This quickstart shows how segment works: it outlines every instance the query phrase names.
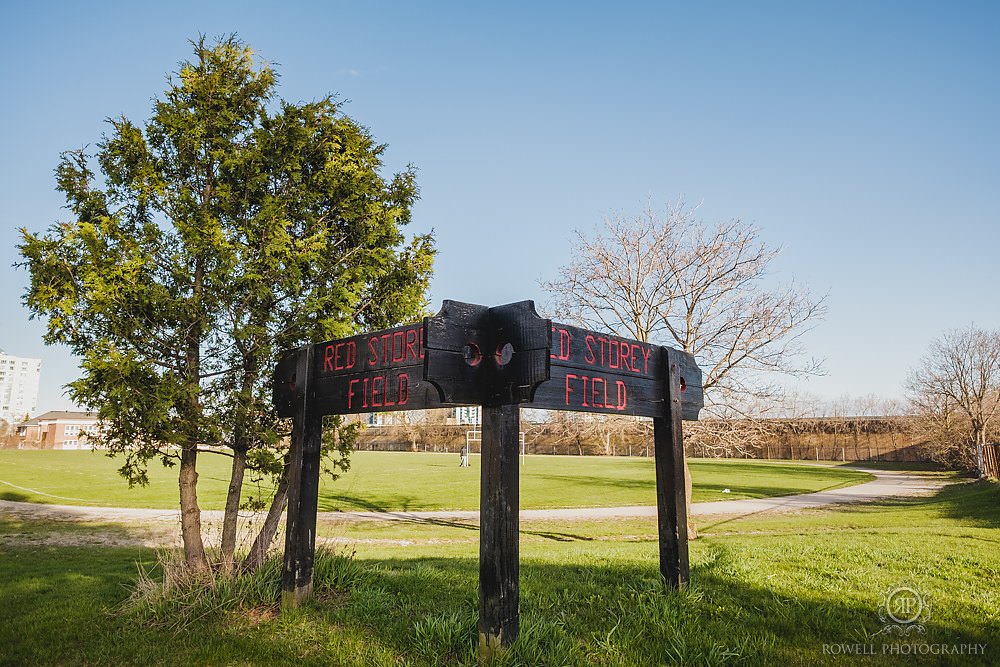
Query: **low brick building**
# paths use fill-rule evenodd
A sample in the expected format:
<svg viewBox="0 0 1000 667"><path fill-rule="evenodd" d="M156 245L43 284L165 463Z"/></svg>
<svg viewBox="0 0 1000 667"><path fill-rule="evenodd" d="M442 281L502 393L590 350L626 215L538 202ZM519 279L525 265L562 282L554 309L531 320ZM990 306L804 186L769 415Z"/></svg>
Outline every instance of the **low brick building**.
<svg viewBox="0 0 1000 667"><path fill-rule="evenodd" d="M91 449L93 446L90 439L101 431L96 412L50 411L24 422L18 426L18 435L22 441L22 446L49 449Z"/></svg>

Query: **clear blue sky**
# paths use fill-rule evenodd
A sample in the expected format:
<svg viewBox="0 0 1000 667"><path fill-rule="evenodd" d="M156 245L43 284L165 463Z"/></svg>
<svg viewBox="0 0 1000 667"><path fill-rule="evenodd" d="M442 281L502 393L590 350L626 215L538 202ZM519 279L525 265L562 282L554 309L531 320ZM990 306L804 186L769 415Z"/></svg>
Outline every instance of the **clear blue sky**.
<svg viewBox="0 0 1000 667"><path fill-rule="evenodd" d="M996 3L620 3L508 3L492 9L477 3L300 3L289 9L276 3L37 3L4 3L1 55L6 67L0 122L0 347L15 355L44 358L40 410L67 407L61 386L73 378L77 365L65 349L43 347L41 323L30 321L19 301L27 276L13 267L18 226L40 230L65 216L51 175L60 151L98 142L109 115L142 120L178 62L190 56L188 38L235 32L280 68L282 97L298 101L335 93L350 102L345 109L388 145L388 167L416 164L422 193L412 230L436 230L440 252L431 294L434 307L444 298L491 304L545 296L537 285L568 260L571 230L591 228L608 212L634 212L648 201L702 201L706 219L741 217L758 224L766 241L784 246L774 274L829 294L829 317L805 340L810 354L827 360L828 376L809 381L803 389L831 399L845 393L899 396L907 370L941 331L971 323L999 329L1000 209L1000 11Z"/></svg>

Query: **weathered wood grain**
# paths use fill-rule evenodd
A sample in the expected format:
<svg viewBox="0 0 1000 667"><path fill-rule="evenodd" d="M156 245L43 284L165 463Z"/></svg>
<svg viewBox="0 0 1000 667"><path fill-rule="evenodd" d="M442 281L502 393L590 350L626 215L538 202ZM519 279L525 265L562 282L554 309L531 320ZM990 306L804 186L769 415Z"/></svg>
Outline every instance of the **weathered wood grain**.
<svg viewBox="0 0 1000 667"><path fill-rule="evenodd" d="M660 570L667 584L674 588L682 588L690 582L688 547L687 508L685 491L684 460L680 395L680 361L675 350L669 350L663 360L663 371L666 376L668 415L654 418L654 439L655 469L657 496Z"/></svg>
<svg viewBox="0 0 1000 667"><path fill-rule="evenodd" d="M682 390L682 419L697 420L704 403L702 373L693 356L685 352L559 323L553 322L551 326L552 336L550 354L552 369L550 382L565 378L566 374L602 378L615 387L618 381L633 386L629 379L656 379L661 385L665 380L660 376L665 350L672 350L676 355L676 362L679 367ZM645 384L635 383L638 406L637 411L620 413L650 416L660 416L665 414L662 389L651 392L645 390ZM550 404L559 393L558 387L550 384L540 386L535 399L537 404L539 394L544 397L546 404L532 406L549 409L575 409L569 406L560 408Z"/></svg>
<svg viewBox="0 0 1000 667"><path fill-rule="evenodd" d="M313 382L313 391L316 402L316 409L323 414L350 414L424 409L446 407L440 400L438 391L432 384L423 379L424 364L394 367L373 372L350 374L339 374L316 378Z"/></svg>
<svg viewBox="0 0 1000 667"><path fill-rule="evenodd" d="M482 306L447 300L438 314L425 320L425 378L437 387L443 403L495 405L530 401L536 386L548 378L549 321L538 316L531 300L489 308Z"/></svg>
<svg viewBox="0 0 1000 667"><path fill-rule="evenodd" d="M480 656L488 659L497 648L509 646L517 638L519 631L519 487L518 479L519 447L519 410L518 405L484 406L482 417L482 455L480 513L480 577L479 612Z"/></svg>
<svg viewBox="0 0 1000 667"><path fill-rule="evenodd" d="M304 349L299 357L296 371L302 393L296 407L292 436L289 476L285 547L282 581L282 609L297 607L311 595L313 584L313 564L314 560L322 429L322 417L314 411L309 389L309 368L313 351L312 347Z"/></svg>
<svg viewBox="0 0 1000 667"><path fill-rule="evenodd" d="M580 368L552 365L550 380L540 384L529 407L544 409L656 417L664 414L664 387L654 378L596 373L590 368Z"/></svg>

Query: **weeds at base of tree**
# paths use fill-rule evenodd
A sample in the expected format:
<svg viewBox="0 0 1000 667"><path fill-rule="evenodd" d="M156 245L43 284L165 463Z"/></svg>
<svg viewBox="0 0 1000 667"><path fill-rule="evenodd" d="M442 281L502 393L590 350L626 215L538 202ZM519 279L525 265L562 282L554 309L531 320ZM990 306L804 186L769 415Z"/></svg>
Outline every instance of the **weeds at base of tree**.
<svg viewBox="0 0 1000 667"><path fill-rule="evenodd" d="M207 571L195 571L186 565L182 554L176 550L162 550L157 553L156 564L148 567L140 565L129 595L116 612L153 627L177 632L203 619L235 612L251 625L276 617L280 608L281 579L283 562L280 554L271 556L256 571L227 573L217 568ZM314 565L314 590L317 599L329 601L341 597L343 593L366 580L368 572L354 560L354 554L321 547L316 550Z"/></svg>

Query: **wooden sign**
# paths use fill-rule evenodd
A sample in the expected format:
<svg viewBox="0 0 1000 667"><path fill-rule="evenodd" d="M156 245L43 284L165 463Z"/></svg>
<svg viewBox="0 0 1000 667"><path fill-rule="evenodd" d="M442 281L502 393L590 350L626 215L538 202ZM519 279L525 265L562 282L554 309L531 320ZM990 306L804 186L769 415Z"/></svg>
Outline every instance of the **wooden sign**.
<svg viewBox="0 0 1000 667"><path fill-rule="evenodd" d="M424 325L419 323L326 342L313 345L310 383L316 411L320 414L347 414L442 407L436 389L424 379L425 352L424 343ZM297 394L294 359L299 350L280 362L275 375L275 403L280 416L292 416Z"/></svg>
<svg viewBox="0 0 1000 667"><path fill-rule="evenodd" d="M563 324L553 323L550 355L551 369L549 381L539 386L530 407L538 408L653 417L665 416L667 412L665 378L668 358L680 368L682 419L696 420L703 405L702 375L692 356L685 352Z"/></svg>
<svg viewBox="0 0 1000 667"><path fill-rule="evenodd" d="M680 367L682 419L696 420L703 405L702 374L690 353L558 323L539 317L530 301L491 308L446 299L439 314L418 323L312 345L311 388L315 410L324 415L411 410L467 405L517 404L533 408L654 417L666 415L664 375L668 358ZM293 417L297 393L295 378L299 349L280 362L275 373L274 402L280 416Z"/></svg>
<svg viewBox="0 0 1000 667"><path fill-rule="evenodd" d="M519 527L518 456L521 407L652 417L661 573L670 586L681 587L688 582L687 523L681 420L696 419L703 404L702 374L690 353L557 323L538 316L531 301L489 307L448 300L438 314L419 323L306 346L289 353L276 365L272 397L278 415L293 418L282 600L283 607L295 607L311 594L323 415L483 405L480 522L480 649L484 657L515 640L519 632L518 538Z"/></svg>
<svg viewBox="0 0 1000 667"><path fill-rule="evenodd" d="M426 378L438 388L442 403L462 405L468 404L483 405L522 404L530 402L536 387L549 378L550 321L542 318L535 312L533 302L527 301L490 308L450 300L445 302L439 314L425 320L427 356Z"/></svg>

